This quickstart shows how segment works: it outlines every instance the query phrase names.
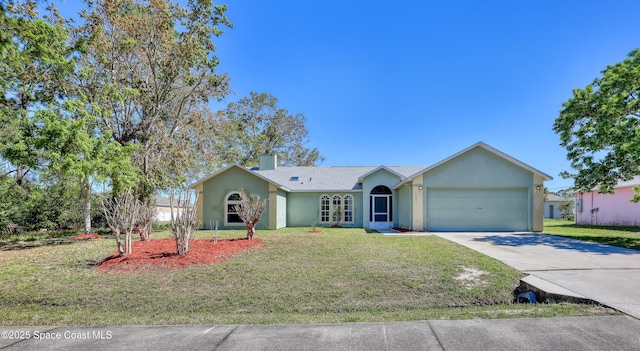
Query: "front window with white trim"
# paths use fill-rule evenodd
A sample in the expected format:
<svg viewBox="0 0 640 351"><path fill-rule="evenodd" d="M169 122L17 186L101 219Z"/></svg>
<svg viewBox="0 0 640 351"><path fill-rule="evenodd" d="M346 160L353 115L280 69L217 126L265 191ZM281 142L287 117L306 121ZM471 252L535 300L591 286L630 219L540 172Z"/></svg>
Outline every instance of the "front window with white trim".
<svg viewBox="0 0 640 351"><path fill-rule="evenodd" d="M327 223L330 221L330 217L331 209L330 199L328 195L322 195L320 199L320 222L323 223Z"/></svg>
<svg viewBox="0 0 640 351"><path fill-rule="evenodd" d="M334 195L332 198L332 222L336 223L336 224L341 222L342 220L343 209L342 208L342 197L339 195Z"/></svg>
<svg viewBox="0 0 640 351"><path fill-rule="evenodd" d="M345 195L344 198L344 213L343 217L345 223L353 223L354 219L353 214L353 208L354 200L352 195Z"/></svg>
<svg viewBox="0 0 640 351"><path fill-rule="evenodd" d="M354 223L354 197L351 195L346 195L342 196L337 194L330 196L327 193L320 196L320 223L328 224L332 223L336 224L341 223Z"/></svg>
<svg viewBox="0 0 640 351"><path fill-rule="evenodd" d="M229 193L225 198L225 225L242 225L244 224L235 208L236 204L240 204L241 197L239 192L235 191Z"/></svg>

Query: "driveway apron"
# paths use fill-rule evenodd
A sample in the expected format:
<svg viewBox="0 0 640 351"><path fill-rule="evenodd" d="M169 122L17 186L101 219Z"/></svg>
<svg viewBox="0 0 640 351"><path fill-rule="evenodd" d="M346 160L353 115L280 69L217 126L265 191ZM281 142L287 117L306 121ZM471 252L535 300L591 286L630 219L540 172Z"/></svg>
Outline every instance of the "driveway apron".
<svg viewBox="0 0 640 351"><path fill-rule="evenodd" d="M537 277L611 307L640 319L640 251L581 241L551 235L532 233L432 233L446 239L452 241L499 260L520 271Z"/></svg>

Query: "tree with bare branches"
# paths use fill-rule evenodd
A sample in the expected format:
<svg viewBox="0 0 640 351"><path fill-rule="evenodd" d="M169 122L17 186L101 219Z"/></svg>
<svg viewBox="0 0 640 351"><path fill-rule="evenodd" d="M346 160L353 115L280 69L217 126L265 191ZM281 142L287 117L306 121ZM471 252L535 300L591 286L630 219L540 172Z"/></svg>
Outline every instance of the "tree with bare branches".
<svg viewBox="0 0 640 351"><path fill-rule="evenodd" d="M235 210L240 218L245 223L247 230L247 239L252 240L255 233L255 226L261 217L266 208L267 200L260 200L260 196L252 193L247 196L244 190L240 190L240 202L234 206Z"/></svg>
<svg viewBox="0 0 640 351"><path fill-rule="evenodd" d="M171 222L171 226L172 232L176 241L177 251L178 255L186 255L191 248L195 235L195 231L199 224L196 211L196 206L198 195L198 191L182 190L177 193L172 189L170 196Z"/></svg>
<svg viewBox="0 0 640 351"><path fill-rule="evenodd" d="M132 190L131 189L119 196L115 196L109 199L103 199L102 204L103 210L108 226L112 231L116 238L117 249L121 256L126 256L132 252L132 244L131 237L134 230L139 219L142 205L137 196ZM123 245L121 238L122 233L125 236Z"/></svg>
<svg viewBox="0 0 640 351"><path fill-rule="evenodd" d="M146 244L149 244L150 237L152 225L153 220L156 214L155 203L151 202L141 206L139 216L138 223L138 227L140 231L140 239L145 241Z"/></svg>

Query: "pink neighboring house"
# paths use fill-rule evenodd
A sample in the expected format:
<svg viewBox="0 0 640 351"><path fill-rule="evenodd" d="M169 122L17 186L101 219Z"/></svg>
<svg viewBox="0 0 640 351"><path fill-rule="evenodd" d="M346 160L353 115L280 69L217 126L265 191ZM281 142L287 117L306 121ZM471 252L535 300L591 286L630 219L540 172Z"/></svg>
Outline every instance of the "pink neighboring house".
<svg viewBox="0 0 640 351"><path fill-rule="evenodd" d="M634 194L634 187L640 183L640 176L636 176L630 181L618 183L614 189L614 194L600 194L597 189L589 192L576 193L576 215L575 220L576 224L588 225L621 226L640 226L640 203L629 202Z"/></svg>

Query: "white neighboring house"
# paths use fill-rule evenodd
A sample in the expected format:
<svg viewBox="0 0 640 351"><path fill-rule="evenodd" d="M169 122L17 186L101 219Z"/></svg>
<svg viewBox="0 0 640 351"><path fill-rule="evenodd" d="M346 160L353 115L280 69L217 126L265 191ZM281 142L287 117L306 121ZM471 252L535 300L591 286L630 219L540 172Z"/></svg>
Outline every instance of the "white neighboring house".
<svg viewBox="0 0 640 351"><path fill-rule="evenodd" d="M156 203L156 213L154 221L171 221L171 212L170 201L168 197L162 196L157 194L153 196ZM182 212L177 208L177 201L174 201L174 210L178 213Z"/></svg>
<svg viewBox="0 0 640 351"><path fill-rule="evenodd" d="M566 200L564 197L554 194L548 194L544 203L544 218L562 219L562 214L560 210L560 206L562 202Z"/></svg>

